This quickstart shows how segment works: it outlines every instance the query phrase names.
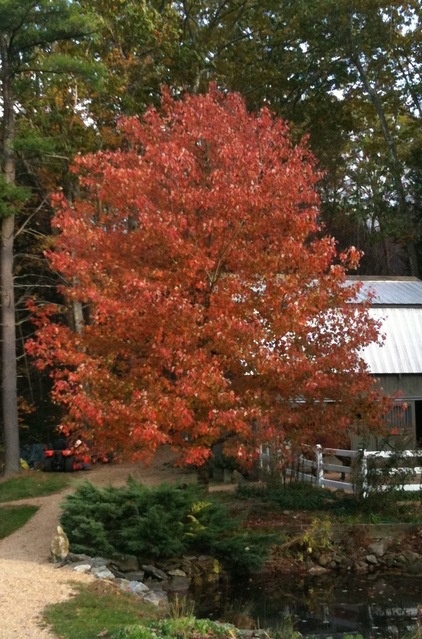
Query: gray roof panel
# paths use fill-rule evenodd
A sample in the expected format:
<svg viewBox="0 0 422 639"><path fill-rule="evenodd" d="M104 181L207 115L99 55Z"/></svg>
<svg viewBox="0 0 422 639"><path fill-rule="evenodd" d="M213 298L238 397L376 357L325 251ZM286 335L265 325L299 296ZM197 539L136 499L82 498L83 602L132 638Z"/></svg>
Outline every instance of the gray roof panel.
<svg viewBox="0 0 422 639"><path fill-rule="evenodd" d="M361 290L358 297L358 301L363 301L368 299L369 292L374 293L373 305L390 306L388 305L411 306L422 306L422 280L403 278L401 279L385 279L363 280Z"/></svg>
<svg viewBox="0 0 422 639"><path fill-rule="evenodd" d="M369 311L371 317L382 322L380 333L386 337L381 345L374 343L363 349L362 355L369 368L370 372L376 375L389 374L422 374L422 308L388 308L372 307Z"/></svg>

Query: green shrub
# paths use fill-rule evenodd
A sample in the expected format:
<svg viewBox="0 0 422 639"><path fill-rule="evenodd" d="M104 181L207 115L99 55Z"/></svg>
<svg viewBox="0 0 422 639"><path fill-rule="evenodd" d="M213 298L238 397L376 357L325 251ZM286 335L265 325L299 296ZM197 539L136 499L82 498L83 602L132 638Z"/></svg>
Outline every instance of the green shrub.
<svg viewBox="0 0 422 639"><path fill-rule="evenodd" d="M149 489L130 478L125 487L100 489L87 482L80 486L75 493L66 498L60 522L67 532L74 552L106 556L134 554L143 560L158 560L194 552L211 555L219 559L228 567L239 572L247 572L259 567L266 555L273 538L268 535L258 534L242 529L238 520L233 518L227 507L204 496L196 486L183 489L165 485Z"/></svg>
<svg viewBox="0 0 422 639"><path fill-rule="evenodd" d="M299 482L295 482L290 484L276 486L276 487L269 486L257 487L245 485L239 485L237 492L237 496L241 499L246 499L255 498L262 502L271 503L271 506L275 506L281 510L302 510L306 511L329 510L340 501L327 489L317 487L309 484Z"/></svg>
<svg viewBox="0 0 422 639"><path fill-rule="evenodd" d="M126 627L119 630L111 635L111 639L197 639L200 637L212 639L227 639L227 637L236 637L237 633L235 627L230 624L225 624L212 621L208 619L197 619L192 616L187 617L169 618L151 622L147 625L135 625Z"/></svg>

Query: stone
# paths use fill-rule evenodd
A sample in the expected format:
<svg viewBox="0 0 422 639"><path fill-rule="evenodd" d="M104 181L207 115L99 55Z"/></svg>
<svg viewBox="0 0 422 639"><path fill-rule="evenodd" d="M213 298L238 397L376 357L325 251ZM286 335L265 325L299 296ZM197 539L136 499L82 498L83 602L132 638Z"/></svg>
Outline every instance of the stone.
<svg viewBox="0 0 422 639"><path fill-rule="evenodd" d="M385 538L387 539L378 540L373 542L368 545L368 551L377 557L383 557L388 547L391 543L391 539Z"/></svg>
<svg viewBox="0 0 422 639"><path fill-rule="evenodd" d="M327 553L324 553L320 555L318 559L318 564L323 567L325 567L329 566L332 561L332 556Z"/></svg>
<svg viewBox="0 0 422 639"><path fill-rule="evenodd" d="M137 570L139 571L133 571L125 572L124 575L125 578L130 581L143 581L145 577L145 572L141 570Z"/></svg>
<svg viewBox="0 0 422 639"><path fill-rule="evenodd" d="M127 587L127 591L136 594L140 594L144 595L144 593L149 592L151 592L149 588L144 583L136 581L129 581Z"/></svg>
<svg viewBox="0 0 422 639"><path fill-rule="evenodd" d="M86 573L87 573L91 571L91 564L87 563L81 563L83 564L78 564L72 567L75 572Z"/></svg>
<svg viewBox="0 0 422 639"><path fill-rule="evenodd" d="M176 569L168 571L168 575L171 577L187 577L186 572L180 569Z"/></svg>
<svg viewBox="0 0 422 639"><path fill-rule="evenodd" d="M91 559L88 555L82 554L77 554L70 552L69 552L66 558L68 562L75 563L79 562L80 563L86 563L90 561L91 561Z"/></svg>
<svg viewBox="0 0 422 639"><path fill-rule="evenodd" d="M137 557L133 555L127 555L125 556L114 556L112 560L113 565L121 572L126 572L135 571L139 570L139 565Z"/></svg>
<svg viewBox="0 0 422 639"><path fill-rule="evenodd" d="M420 555L417 553L411 550L406 550L402 553L405 558L407 563L413 563L419 560L420 560Z"/></svg>
<svg viewBox="0 0 422 639"><path fill-rule="evenodd" d="M368 573L369 569L368 565L365 561L359 561L354 564L353 569L356 574L364 574Z"/></svg>
<svg viewBox="0 0 422 639"><path fill-rule="evenodd" d="M143 596L143 601L154 605L158 607L164 607L168 605L168 599L167 594L163 591L151 591Z"/></svg>
<svg viewBox="0 0 422 639"><path fill-rule="evenodd" d="M366 554L365 560L368 564L373 565L377 565L378 563L377 557L373 554L368 554L367 556Z"/></svg>
<svg viewBox="0 0 422 639"><path fill-rule="evenodd" d="M308 574L312 576L316 576L320 575L325 574L328 572L327 568L317 565L314 565L316 566L312 566L308 571Z"/></svg>
<svg viewBox="0 0 422 639"><path fill-rule="evenodd" d="M54 563L63 562L67 557L69 553L69 542L68 538L66 534L61 526L57 526L56 533L53 537L51 542L50 549L51 558Z"/></svg>
<svg viewBox="0 0 422 639"><path fill-rule="evenodd" d="M175 576L168 581L165 586L163 584L163 589L169 592L184 592L188 590L190 586L190 580L185 576Z"/></svg>
<svg viewBox="0 0 422 639"><path fill-rule="evenodd" d="M96 566L91 569L92 574L98 578L103 579L115 579L115 575L105 566Z"/></svg>
<svg viewBox="0 0 422 639"><path fill-rule="evenodd" d="M420 557L418 560L413 562L408 565L406 569L410 574L415 575L422 575L422 560Z"/></svg>
<svg viewBox="0 0 422 639"><path fill-rule="evenodd" d="M149 565L142 565L142 570L145 572L146 576L152 577L152 578L160 580L166 580L167 578L167 574L162 570L151 564L147 564Z"/></svg>
<svg viewBox="0 0 422 639"><path fill-rule="evenodd" d="M91 559L90 562L93 567L106 566L108 567L111 562L109 559L106 559L102 557L95 557Z"/></svg>

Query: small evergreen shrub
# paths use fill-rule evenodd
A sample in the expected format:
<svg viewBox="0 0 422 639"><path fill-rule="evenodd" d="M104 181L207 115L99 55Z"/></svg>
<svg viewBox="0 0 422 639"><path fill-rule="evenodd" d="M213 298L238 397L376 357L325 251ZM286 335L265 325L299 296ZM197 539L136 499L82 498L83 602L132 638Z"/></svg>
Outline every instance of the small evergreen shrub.
<svg viewBox="0 0 422 639"><path fill-rule="evenodd" d="M222 561L225 566L237 572L248 572L259 567L267 554L274 537L242 529L238 519L234 519L226 506L208 498L195 486L180 488L164 485L154 488L148 488L130 478L125 487L100 489L87 482L80 486L74 494L68 496L64 502L61 524L67 532L73 552L107 556L133 554L144 561L154 561L191 553L209 554Z"/></svg>

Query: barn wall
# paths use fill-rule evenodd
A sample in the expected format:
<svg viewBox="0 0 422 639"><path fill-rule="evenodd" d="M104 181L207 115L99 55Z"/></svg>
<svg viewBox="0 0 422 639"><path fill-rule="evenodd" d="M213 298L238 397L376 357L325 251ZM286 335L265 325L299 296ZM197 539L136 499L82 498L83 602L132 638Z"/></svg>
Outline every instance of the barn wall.
<svg viewBox="0 0 422 639"><path fill-rule="evenodd" d="M377 376L380 385L388 395L394 395L399 393L401 397L408 399L422 399L422 375L410 374L412 375L391 375Z"/></svg>

